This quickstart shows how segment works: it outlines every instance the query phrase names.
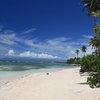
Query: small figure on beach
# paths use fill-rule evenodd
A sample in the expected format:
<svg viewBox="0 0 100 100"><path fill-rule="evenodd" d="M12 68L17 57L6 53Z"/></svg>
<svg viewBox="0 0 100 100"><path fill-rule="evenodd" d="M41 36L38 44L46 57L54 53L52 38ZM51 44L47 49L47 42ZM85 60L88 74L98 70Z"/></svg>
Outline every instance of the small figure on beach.
<svg viewBox="0 0 100 100"><path fill-rule="evenodd" d="M49 75L49 73L46 73L46 75Z"/></svg>

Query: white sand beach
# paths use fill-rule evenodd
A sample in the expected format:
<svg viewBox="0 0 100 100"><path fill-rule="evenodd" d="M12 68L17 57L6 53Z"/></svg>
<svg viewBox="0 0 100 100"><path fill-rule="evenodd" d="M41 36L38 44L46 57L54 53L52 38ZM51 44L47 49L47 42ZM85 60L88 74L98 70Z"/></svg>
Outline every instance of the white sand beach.
<svg viewBox="0 0 100 100"><path fill-rule="evenodd" d="M96 88L95 89L91 89L87 84L83 84L86 82L86 76L80 76L79 72L79 68L70 68L72 69L67 69L60 71L56 72L52 72L48 74L50 75L46 75L46 73L37 73L22 77L16 79L10 80L7 83L3 84L3 82L0 86L0 100L100 100L100 89Z"/></svg>

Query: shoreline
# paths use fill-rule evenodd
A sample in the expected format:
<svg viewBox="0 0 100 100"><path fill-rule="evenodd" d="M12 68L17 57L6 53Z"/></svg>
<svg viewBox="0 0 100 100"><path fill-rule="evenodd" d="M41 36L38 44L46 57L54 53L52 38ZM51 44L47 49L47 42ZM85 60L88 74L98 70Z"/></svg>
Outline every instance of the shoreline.
<svg viewBox="0 0 100 100"><path fill-rule="evenodd" d="M2 74L0 74L1 76L0 77L0 81L5 80L15 79L18 78L23 77L27 75L34 74L42 73L46 73L50 72L48 73L55 72L56 72L68 69L80 67L78 66L71 65L71 67L61 68L46 68L36 69L32 69L24 71L1 71ZM3 74L8 74L6 75L1 75Z"/></svg>
<svg viewBox="0 0 100 100"><path fill-rule="evenodd" d="M65 70L70 69L76 68L80 66L72 66L74 67L70 67L62 69L56 68L58 69L53 68L53 70L49 69L44 70L46 71L41 71L33 72L32 74L32 70L26 71L27 72L19 75L17 75L11 76L3 78L0 78L0 87L8 83L17 79L18 79L29 76L29 75L42 74L50 73L54 73ZM42 70L43 70L43 69L42 68ZM31 71L31 72L30 73L30 71Z"/></svg>
<svg viewBox="0 0 100 100"><path fill-rule="evenodd" d="M100 90L96 88L95 89L91 89L86 83L85 85L86 80L86 76L80 76L79 71L79 67L74 67L76 68L71 68L65 69L55 72L50 72L49 75L46 75L46 72L38 73L32 73L26 76L22 76L18 78L10 80L4 84L5 85L0 86L0 100L99 100L100 98Z"/></svg>

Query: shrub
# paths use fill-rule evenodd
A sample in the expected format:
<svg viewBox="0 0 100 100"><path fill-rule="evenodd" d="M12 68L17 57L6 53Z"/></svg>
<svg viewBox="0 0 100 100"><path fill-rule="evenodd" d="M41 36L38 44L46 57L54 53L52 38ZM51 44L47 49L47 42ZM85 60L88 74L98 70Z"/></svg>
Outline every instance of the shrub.
<svg viewBox="0 0 100 100"><path fill-rule="evenodd" d="M82 73L92 71L94 70L93 67L96 66L96 57L92 55L88 55L86 56L85 56L80 59L80 63L81 67L80 72L84 72Z"/></svg>
<svg viewBox="0 0 100 100"><path fill-rule="evenodd" d="M87 81L91 88L98 87L100 87L100 57L99 57L92 55L86 55L88 56L84 56L84 57L80 59L80 63L81 67L80 72L84 72L82 73L87 72L92 72L91 77L89 77L88 76Z"/></svg>
<svg viewBox="0 0 100 100"><path fill-rule="evenodd" d="M96 87L99 88L100 86L100 74L96 74L92 76L87 78L87 81L90 87L92 88Z"/></svg>

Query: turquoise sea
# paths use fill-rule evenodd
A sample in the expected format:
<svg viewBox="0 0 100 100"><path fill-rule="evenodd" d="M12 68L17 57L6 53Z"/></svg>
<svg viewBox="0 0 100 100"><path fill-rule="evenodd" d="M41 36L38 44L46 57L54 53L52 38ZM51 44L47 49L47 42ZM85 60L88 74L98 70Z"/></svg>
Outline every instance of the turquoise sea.
<svg viewBox="0 0 100 100"><path fill-rule="evenodd" d="M0 79L5 78L12 77L16 76L29 74L32 73L46 72L50 72L57 71L68 68L72 68L74 66L70 65L69 65L63 62L59 63L60 62L6 62L8 61L4 62L1 61L0 64Z"/></svg>

